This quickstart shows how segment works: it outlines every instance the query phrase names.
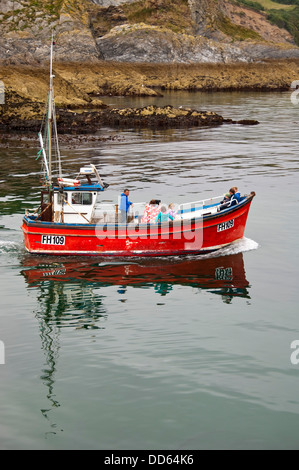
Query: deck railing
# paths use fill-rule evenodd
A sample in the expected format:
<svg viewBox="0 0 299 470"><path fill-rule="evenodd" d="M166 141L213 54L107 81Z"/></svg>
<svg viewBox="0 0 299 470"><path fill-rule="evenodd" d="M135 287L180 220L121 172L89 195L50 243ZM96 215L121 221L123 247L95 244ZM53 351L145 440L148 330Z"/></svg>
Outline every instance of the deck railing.
<svg viewBox="0 0 299 470"><path fill-rule="evenodd" d="M119 205L117 204L108 204L102 203L96 207L95 210L94 218L103 218L105 222L112 218L117 218L117 217L119 213ZM134 203L132 208L132 206L131 205L129 212L129 216L130 216L137 219L142 218L145 209L146 203L144 202L140 202L142 203Z"/></svg>
<svg viewBox="0 0 299 470"><path fill-rule="evenodd" d="M223 200L223 196L220 196L212 198L208 198L201 200L185 203L179 205L177 211L179 216L185 215L187 218L189 213L200 213L202 216L202 210L211 208L219 204ZM95 210L95 217L100 217L108 221L112 217L117 217L119 210L119 204L110 204L100 204ZM129 215L135 219L140 221L143 215L146 205L145 201L139 203L135 203L130 207Z"/></svg>
<svg viewBox="0 0 299 470"><path fill-rule="evenodd" d="M194 212L207 208L218 205L223 199L223 196L218 196L218 197L203 199L204 200L195 201L187 203L180 204L178 209L178 213L181 214L184 212Z"/></svg>

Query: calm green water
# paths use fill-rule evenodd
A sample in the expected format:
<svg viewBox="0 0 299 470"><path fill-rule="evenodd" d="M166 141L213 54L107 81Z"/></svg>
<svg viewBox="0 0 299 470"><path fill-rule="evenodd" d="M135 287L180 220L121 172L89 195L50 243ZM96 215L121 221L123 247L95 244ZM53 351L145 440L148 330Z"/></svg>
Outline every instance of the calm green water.
<svg viewBox="0 0 299 470"><path fill-rule="evenodd" d="M18 148L0 149L0 265L1 293L0 340L5 344L5 365L0 365L0 449L164 449L168 450L201 449L299 449L299 366L291 363L291 343L299 337L298 289L299 257L298 244L299 106L292 106L289 94L179 94L168 95L163 99L126 100L118 98L106 98L107 103L121 106L153 103L189 106L217 111L226 117L259 119L259 127L225 126L213 129L157 131L122 131L115 140L93 145L62 149L65 172L76 173L82 164L91 162L97 165L110 186L103 199L113 203L126 185L130 188L132 201L145 201L155 197L171 202L193 201L205 196L222 194L235 184L245 193L255 190L257 195L251 208L244 240L216 256L199 258L159 260L125 260L37 258L27 255L23 248L20 227L24 209L37 206L39 193L39 166L35 149ZM117 135L115 131L103 128L101 135Z"/></svg>

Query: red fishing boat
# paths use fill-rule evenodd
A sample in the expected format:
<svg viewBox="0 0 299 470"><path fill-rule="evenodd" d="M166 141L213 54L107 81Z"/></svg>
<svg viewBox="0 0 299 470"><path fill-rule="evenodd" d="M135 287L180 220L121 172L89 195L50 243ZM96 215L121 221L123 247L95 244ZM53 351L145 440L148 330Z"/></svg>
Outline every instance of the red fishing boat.
<svg viewBox="0 0 299 470"><path fill-rule="evenodd" d="M41 205L33 214L26 212L22 227L27 252L35 254L85 256L166 256L196 254L201 254L217 250L243 237L250 206L255 194L254 192L240 197L238 201L231 201L226 205L221 204L223 196L198 201L178 206L175 219L156 223L155 220L143 224L142 219L145 208L145 203L135 204L126 223L121 222L119 215L119 205L105 205L100 202L101 193L109 186L103 182L95 165L83 166L75 179L64 178L62 172L55 113L53 81L53 41L51 49L50 86L48 101L48 111L45 123L45 135L39 134L41 147L40 154L43 163L44 187L41 193ZM56 158L52 157L56 149Z"/></svg>

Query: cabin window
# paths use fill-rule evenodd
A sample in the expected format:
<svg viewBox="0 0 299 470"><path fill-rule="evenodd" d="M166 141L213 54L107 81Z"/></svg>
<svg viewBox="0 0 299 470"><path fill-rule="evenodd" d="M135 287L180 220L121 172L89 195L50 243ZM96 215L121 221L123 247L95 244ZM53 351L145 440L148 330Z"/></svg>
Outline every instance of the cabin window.
<svg viewBox="0 0 299 470"><path fill-rule="evenodd" d="M82 197L83 205L92 205L92 194L90 193L82 193Z"/></svg>
<svg viewBox="0 0 299 470"><path fill-rule="evenodd" d="M47 204L49 204L51 201L51 193L45 192L43 192L42 195L42 203Z"/></svg>
<svg viewBox="0 0 299 470"><path fill-rule="evenodd" d="M77 205L92 205L92 193L89 193L77 192L72 194L72 204Z"/></svg>

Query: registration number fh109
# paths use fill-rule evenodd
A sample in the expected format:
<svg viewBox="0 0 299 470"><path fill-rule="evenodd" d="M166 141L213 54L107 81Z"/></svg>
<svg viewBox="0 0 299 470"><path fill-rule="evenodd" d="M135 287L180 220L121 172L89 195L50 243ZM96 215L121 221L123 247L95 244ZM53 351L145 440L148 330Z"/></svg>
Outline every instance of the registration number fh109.
<svg viewBox="0 0 299 470"><path fill-rule="evenodd" d="M218 224L217 228L217 232L219 232L230 229L233 227L234 227L234 219L233 219L231 220L230 220L226 222L224 222L220 224Z"/></svg>
<svg viewBox="0 0 299 470"><path fill-rule="evenodd" d="M44 245L50 245L61 246L65 245L65 237L63 236L44 235L43 235L42 238L41 243Z"/></svg>

